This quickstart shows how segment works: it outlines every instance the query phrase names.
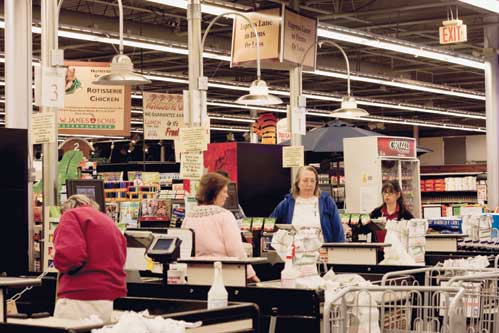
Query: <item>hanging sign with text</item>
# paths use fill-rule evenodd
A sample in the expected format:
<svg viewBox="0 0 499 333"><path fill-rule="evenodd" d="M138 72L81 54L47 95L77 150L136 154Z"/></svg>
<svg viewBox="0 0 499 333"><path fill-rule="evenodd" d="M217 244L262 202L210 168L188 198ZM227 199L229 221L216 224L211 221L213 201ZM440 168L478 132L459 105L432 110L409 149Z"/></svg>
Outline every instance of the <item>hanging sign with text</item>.
<svg viewBox="0 0 499 333"><path fill-rule="evenodd" d="M65 87L64 108L59 110L59 133L67 134L88 135L109 135L130 136L130 118L131 98L130 87L122 86L105 86L91 84L100 76L109 73L109 63L81 62L65 62L68 67L66 74Z"/></svg>
<svg viewBox="0 0 499 333"><path fill-rule="evenodd" d="M183 179L200 179L203 174L203 156L204 156L202 152L185 152L181 154L181 158L180 177Z"/></svg>
<svg viewBox="0 0 499 333"><path fill-rule="evenodd" d="M179 137L180 128L184 126L183 103L183 95L174 94L152 93L143 92L143 99L144 121L144 135L146 140L173 140Z"/></svg>
<svg viewBox="0 0 499 333"><path fill-rule="evenodd" d="M201 152L207 150L207 146L210 138L209 129L201 127L195 127L185 128L185 127L180 129L180 137L179 152Z"/></svg>
<svg viewBox="0 0 499 333"><path fill-rule="evenodd" d="M289 69L301 63L304 58L303 67L307 70L315 70L316 61L317 19L298 14L283 5L279 8L268 9L245 14L251 20L257 31L260 44L260 60L263 68L280 69ZM255 67L257 58L256 51L256 37L253 28L244 18L236 16L234 20L232 40L231 66ZM303 57L310 48L310 50L305 58Z"/></svg>
<svg viewBox="0 0 499 333"><path fill-rule="evenodd" d="M290 146L288 147L283 147L282 150L282 158L283 168L300 167L304 165L304 147L302 146Z"/></svg>
<svg viewBox="0 0 499 333"><path fill-rule="evenodd" d="M51 143L56 142L57 138L56 131L56 117L54 112L48 111L44 111L42 112L37 112L32 115L31 127L32 143L37 144Z"/></svg>
<svg viewBox="0 0 499 333"><path fill-rule="evenodd" d="M378 151L378 155L385 157L411 158L416 157L416 146L415 139L411 138L401 137L377 137Z"/></svg>
<svg viewBox="0 0 499 333"><path fill-rule="evenodd" d="M440 44L445 44L460 43L467 42L467 26L460 20L450 20L443 22L443 26L439 28Z"/></svg>

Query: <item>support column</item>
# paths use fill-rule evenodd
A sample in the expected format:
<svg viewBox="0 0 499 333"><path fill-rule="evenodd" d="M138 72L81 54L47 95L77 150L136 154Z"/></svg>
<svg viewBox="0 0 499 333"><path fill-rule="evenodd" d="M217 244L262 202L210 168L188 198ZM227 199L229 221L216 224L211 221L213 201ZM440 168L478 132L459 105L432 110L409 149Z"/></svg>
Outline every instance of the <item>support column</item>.
<svg viewBox="0 0 499 333"><path fill-rule="evenodd" d="M289 77L290 83L289 88L290 94L289 107L287 112L288 124L288 130L291 135L291 146L298 146L302 144L302 138L300 134L294 133L292 129L293 117L293 110L297 110L299 102L299 97L302 92L302 74L300 65L289 70ZM290 0L290 7L295 11L299 12L299 0ZM291 184L293 184L298 168L295 167L291 169Z"/></svg>
<svg viewBox="0 0 499 333"><path fill-rule="evenodd" d="M32 35L31 31L32 17L32 1L7 0L4 2L5 34L5 128L19 128L28 130L28 136L27 140L28 144L28 171L30 176L33 174L32 169L33 152L30 133L32 106ZM29 270L33 272L33 241L34 227L32 193L32 184L31 177L28 177L27 191L29 196L26 199L28 203L27 207L28 223L28 244Z"/></svg>
<svg viewBox="0 0 499 333"><path fill-rule="evenodd" d="M413 138L415 138L416 144L416 146L419 142L419 126L413 126Z"/></svg>
<svg viewBox="0 0 499 333"><path fill-rule="evenodd" d="M249 127L250 133L250 143L259 143L258 135L257 134L253 132L253 123L250 123ZM258 117L258 113L257 110L253 110L253 108L250 112L251 117L256 119Z"/></svg>
<svg viewBox="0 0 499 333"><path fill-rule="evenodd" d="M188 110L189 118L191 121L187 126L201 126L201 113L203 112L202 103L203 94L207 92L199 90L199 79L202 74L200 72L200 68L203 58L200 48L201 44L201 7L200 0L188 0L187 12L188 26L188 42L189 48L188 63L189 85L189 96L188 101L189 105Z"/></svg>
<svg viewBox="0 0 499 333"><path fill-rule="evenodd" d="M51 0L41 0L41 22L42 26L41 43L41 67L51 67L51 54L52 50L57 48L57 37L56 33L57 19L57 1ZM57 134L54 143L49 144L43 144L43 197L44 207L58 205L59 200L57 178L58 155ZM57 132L57 108L43 108L42 112L52 112L55 118L56 134ZM44 219L47 220L49 216L48 209L44 209Z"/></svg>
<svg viewBox="0 0 499 333"><path fill-rule="evenodd" d="M499 151L498 147L499 143L499 102L498 79L499 71L497 51L499 47L499 25L497 16L489 16L484 19L484 36L485 76L486 110L486 126L487 130L486 135L487 157L487 173L488 207L494 208L499 206Z"/></svg>

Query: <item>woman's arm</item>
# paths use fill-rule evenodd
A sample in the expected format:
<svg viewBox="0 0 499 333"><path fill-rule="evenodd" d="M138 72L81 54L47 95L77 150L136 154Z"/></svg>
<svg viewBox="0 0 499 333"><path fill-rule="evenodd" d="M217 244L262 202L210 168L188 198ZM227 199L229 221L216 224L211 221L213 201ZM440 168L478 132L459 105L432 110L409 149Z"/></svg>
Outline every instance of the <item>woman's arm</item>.
<svg viewBox="0 0 499 333"><path fill-rule="evenodd" d="M283 200L276 206L274 210L271 214L270 217L276 218L276 223L286 223L286 216L285 218L286 212L286 202L287 201Z"/></svg>
<svg viewBox="0 0 499 333"><path fill-rule="evenodd" d="M222 225L222 229L223 241L226 253L226 255L230 257L245 258L247 257L245 252L241 238L241 233L236 221L232 213L228 212L223 216ZM253 279L257 276L251 265L248 265L248 279Z"/></svg>
<svg viewBox="0 0 499 333"><path fill-rule="evenodd" d="M328 196L329 205L331 219L330 224L331 222L333 242L345 242L345 236L343 227L341 221L340 217L339 212L335 203L331 196Z"/></svg>
<svg viewBox="0 0 499 333"><path fill-rule="evenodd" d="M80 269L85 263L87 259L87 248L85 237L78 222L76 215L70 211L63 214L59 224L54 233L54 245L55 249L54 262L55 267L62 273L71 273Z"/></svg>

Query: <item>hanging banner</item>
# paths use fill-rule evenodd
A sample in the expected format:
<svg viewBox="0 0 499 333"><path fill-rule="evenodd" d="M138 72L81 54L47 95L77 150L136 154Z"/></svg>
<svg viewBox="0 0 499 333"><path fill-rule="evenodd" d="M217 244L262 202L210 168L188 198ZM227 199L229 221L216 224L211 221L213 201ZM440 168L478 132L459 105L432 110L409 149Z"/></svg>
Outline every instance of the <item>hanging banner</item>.
<svg viewBox="0 0 499 333"><path fill-rule="evenodd" d="M143 99L144 123L144 135L146 140L173 140L179 137L179 129L184 126L183 103L183 95L158 93L151 93L143 92Z"/></svg>
<svg viewBox="0 0 499 333"><path fill-rule="evenodd" d="M281 7L263 10L257 12L245 13L256 28L260 44L260 60L263 68L278 69L289 69L302 63L305 70L315 70L316 63L317 19L301 15L282 5ZM256 67L256 36L251 26L245 18L235 16L233 26L231 60L231 66Z"/></svg>
<svg viewBox="0 0 499 333"><path fill-rule="evenodd" d="M109 63L83 62L64 62L68 67L66 74L65 89L64 108L59 110L59 133L64 134L130 136L130 122L131 96L130 87L122 86L105 86L92 84L99 76L109 73Z"/></svg>

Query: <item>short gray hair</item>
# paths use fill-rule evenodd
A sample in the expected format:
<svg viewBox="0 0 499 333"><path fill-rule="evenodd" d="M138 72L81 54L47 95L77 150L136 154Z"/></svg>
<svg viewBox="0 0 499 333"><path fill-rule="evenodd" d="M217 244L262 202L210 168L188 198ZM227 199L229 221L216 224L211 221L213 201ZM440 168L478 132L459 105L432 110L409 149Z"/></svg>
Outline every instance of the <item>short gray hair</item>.
<svg viewBox="0 0 499 333"><path fill-rule="evenodd" d="M89 206L94 208L98 210L100 209L100 207L98 203L84 195L78 194L70 196L63 204L62 208L63 212L80 206Z"/></svg>

